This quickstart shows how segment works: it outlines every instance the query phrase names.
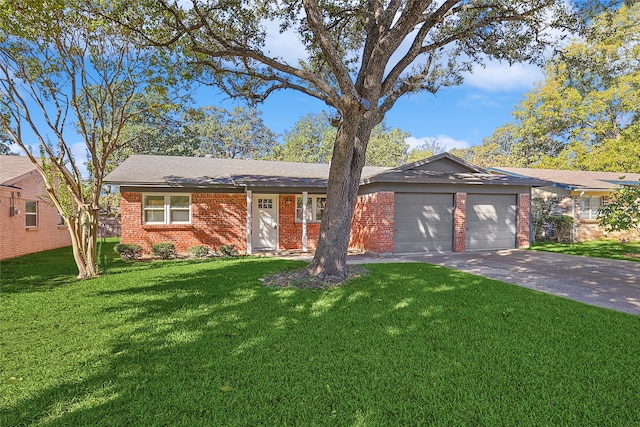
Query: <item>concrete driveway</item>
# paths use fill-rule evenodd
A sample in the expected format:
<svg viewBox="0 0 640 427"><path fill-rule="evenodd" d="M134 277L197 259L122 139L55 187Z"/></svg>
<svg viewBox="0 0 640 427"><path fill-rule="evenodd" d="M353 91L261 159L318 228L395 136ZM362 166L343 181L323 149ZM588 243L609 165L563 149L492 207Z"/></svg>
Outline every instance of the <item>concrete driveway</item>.
<svg viewBox="0 0 640 427"><path fill-rule="evenodd" d="M402 260L424 262L444 266L548 293L594 305L634 314L640 315L640 263L636 262L594 258L516 249L495 251L473 251L462 253L404 255L385 260ZM383 261L379 259L373 262Z"/></svg>

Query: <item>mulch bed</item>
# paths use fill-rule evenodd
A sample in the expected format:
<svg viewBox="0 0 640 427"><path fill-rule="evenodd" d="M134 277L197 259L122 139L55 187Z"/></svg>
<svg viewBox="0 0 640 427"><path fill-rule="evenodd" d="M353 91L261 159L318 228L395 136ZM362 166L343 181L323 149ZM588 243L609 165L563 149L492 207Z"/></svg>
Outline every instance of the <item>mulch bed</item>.
<svg viewBox="0 0 640 427"><path fill-rule="evenodd" d="M304 269L295 271L274 273L261 279L265 287L282 288L317 289L326 289L333 288L344 285L352 280L368 275L369 273L367 269L361 265L347 265L347 279L343 282L336 283L329 280L325 280L313 275L307 273Z"/></svg>

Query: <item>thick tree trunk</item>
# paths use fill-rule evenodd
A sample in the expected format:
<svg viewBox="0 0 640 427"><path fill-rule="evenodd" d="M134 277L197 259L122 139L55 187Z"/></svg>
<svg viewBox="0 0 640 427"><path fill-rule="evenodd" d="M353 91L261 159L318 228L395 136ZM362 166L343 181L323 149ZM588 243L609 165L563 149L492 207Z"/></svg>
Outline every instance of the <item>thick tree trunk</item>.
<svg viewBox="0 0 640 427"><path fill-rule="evenodd" d="M79 272L78 279L86 279L96 277L100 274L97 267L97 240L98 218L98 211L94 210L90 212L79 211L77 217L68 219L68 228L71 236L73 255Z"/></svg>
<svg viewBox="0 0 640 427"><path fill-rule="evenodd" d="M347 276L346 265L352 218L361 177L361 173L366 161L366 147L371 131L375 125L371 119L367 120L362 113L356 112L343 118L337 133L329 174L326 209L323 215L319 237L314 257L307 269L309 273L331 282L343 282Z"/></svg>

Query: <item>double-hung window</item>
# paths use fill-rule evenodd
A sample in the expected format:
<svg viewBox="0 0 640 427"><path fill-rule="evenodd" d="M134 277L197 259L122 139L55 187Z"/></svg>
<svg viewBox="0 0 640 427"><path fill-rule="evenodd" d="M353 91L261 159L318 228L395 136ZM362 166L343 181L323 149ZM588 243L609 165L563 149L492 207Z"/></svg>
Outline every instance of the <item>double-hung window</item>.
<svg viewBox="0 0 640 427"><path fill-rule="evenodd" d="M143 222L146 224L187 224L191 222L191 199L190 195L166 195L148 194L143 196Z"/></svg>
<svg viewBox="0 0 640 427"><path fill-rule="evenodd" d="M603 203L603 197L599 196L589 196L587 197L580 197L580 218L584 220L585 219L589 219L593 220L597 219L598 210L602 207Z"/></svg>
<svg viewBox="0 0 640 427"><path fill-rule="evenodd" d="M38 205L36 201L25 201L25 220L26 224L25 224L27 228L38 228Z"/></svg>
<svg viewBox="0 0 640 427"><path fill-rule="evenodd" d="M322 218L326 205L326 196L318 196L312 195L307 197L306 218L308 222L320 222ZM296 203L296 222L302 222L303 216L303 196L297 196Z"/></svg>

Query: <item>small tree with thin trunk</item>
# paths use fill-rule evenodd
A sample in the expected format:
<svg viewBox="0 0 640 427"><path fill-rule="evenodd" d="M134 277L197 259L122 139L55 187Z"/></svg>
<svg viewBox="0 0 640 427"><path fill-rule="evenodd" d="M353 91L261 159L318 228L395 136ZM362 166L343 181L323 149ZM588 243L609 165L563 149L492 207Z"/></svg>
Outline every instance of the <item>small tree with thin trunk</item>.
<svg viewBox="0 0 640 427"><path fill-rule="evenodd" d="M112 1L110 11L102 8L101 13L146 37L149 42L158 46L178 46L201 79L222 88L231 96L241 96L259 102L277 90L295 90L321 100L333 109L333 122L337 129L328 180L327 201L315 255L307 271L324 279L340 281L346 277L346 260L352 216L371 132L402 96L423 91L435 93L442 87L462 83L462 75L489 58L514 62L540 58L549 41L557 37L551 29L564 29L568 24L568 2L561 0L444 0L440 1L360 0L335 1L325 0L238 1L226 2L199 0L185 1L153 0L136 2ZM295 63L270 54L267 44L267 24L273 27L274 22L282 31L293 30L308 55Z"/></svg>
<svg viewBox="0 0 640 427"><path fill-rule="evenodd" d="M70 232L74 258L79 271L78 278L90 278L99 274L97 266L97 236L100 193L108 163L117 149L128 142L120 136L124 126L143 111L167 104L169 69L164 67L161 55L132 44L117 28L96 21L70 4L27 2L4 7L14 8L0 20L0 103L2 132L8 134L11 141L22 148L44 179L47 193L63 218ZM89 178L82 176L82 160L73 151L80 140L87 155Z"/></svg>
<svg viewBox="0 0 640 427"><path fill-rule="evenodd" d="M616 231L620 232L636 230L640 231L640 182L636 185L622 185L612 194L608 203L603 207L599 209L597 217L599 224L607 231Z"/></svg>

